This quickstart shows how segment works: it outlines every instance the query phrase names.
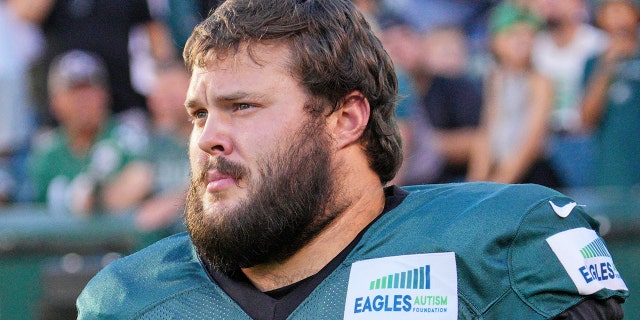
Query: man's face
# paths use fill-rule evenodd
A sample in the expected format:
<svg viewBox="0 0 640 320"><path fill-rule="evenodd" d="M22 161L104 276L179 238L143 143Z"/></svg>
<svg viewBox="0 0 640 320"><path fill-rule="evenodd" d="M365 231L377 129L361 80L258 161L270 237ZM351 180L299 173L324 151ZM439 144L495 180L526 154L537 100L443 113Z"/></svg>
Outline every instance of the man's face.
<svg viewBox="0 0 640 320"><path fill-rule="evenodd" d="M221 60L212 60L206 68L195 68L187 95L186 107L194 122L189 148L192 171L192 182L187 201L187 226L199 253L216 268L229 272L263 263L280 261L290 256L314 236L333 219L339 210L335 200L331 155L331 140L326 133L324 117L314 118L303 109L309 98L297 79L293 78L287 68L288 52L284 47L257 45L252 52L258 63L252 60L244 49Z"/></svg>
<svg viewBox="0 0 640 320"><path fill-rule="evenodd" d="M180 68L175 67L170 69L160 72L155 83L155 87L149 95L148 100L148 107L156 120L167 122L183 124L185 114L183 105L190 80L188 72Z"/></svg>
<svg viewBox="0 0 640 320"><path fill-rule="evenodd" d="M72 87L58 90L52 94L51 101L52 110L57 120L69 130L78 133L93 133L97 132L107 116L107 112L109 107L109 96L107 90L100 86L88 84L79 84Z"/></svg>
<svg viewBox="0 0 640 320"><path fill-rule="evenodd" d="M525 22L518 22L495 35L493 41L493 48L500 61L509 65L526 66L530 63L530 57L536 32L534 28L529 24Z"/></svg>

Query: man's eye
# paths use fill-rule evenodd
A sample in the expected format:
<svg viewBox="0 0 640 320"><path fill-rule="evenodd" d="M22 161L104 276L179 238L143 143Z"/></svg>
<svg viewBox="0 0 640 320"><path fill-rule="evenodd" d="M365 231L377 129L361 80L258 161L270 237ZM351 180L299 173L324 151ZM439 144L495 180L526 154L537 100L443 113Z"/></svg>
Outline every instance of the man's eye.
<svg viewBox="0 0 640 320"><path fill-rule="evenodd" d="M203 110L199 110L194 112L189 116L189 121L193 123L197 122L195 121L206 119L208 114L207 111Z"/></svg>
<svg viewBox="0 0 640 320"><path fill-rule="evenodd" d="M237 103L239 104L235 104L234 107L235 110L238 111L246 110L254 107L254 105L247 103Z"/></svg>
<svg viewBox="0 0 640 320"><path fill-rule="evenodd" d="M193 115L194 119L202 119L207 117L207 112L202 110L198 111L195 111Z"/></svg>

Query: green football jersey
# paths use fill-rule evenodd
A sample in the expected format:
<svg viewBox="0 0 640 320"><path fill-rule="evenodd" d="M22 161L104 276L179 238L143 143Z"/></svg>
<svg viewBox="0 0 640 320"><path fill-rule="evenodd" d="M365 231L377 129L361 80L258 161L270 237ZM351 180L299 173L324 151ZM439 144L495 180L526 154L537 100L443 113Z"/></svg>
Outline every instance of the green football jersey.
<svg viewBox="0 0 640 320"><path fill-rule="evenodd" d="M66 207L69 190L75 179L82 175L89 176L95 180L102 182L108 181L118 174L124 168L126 164L140 158L143 141L142 135L127 126L110 121L96 138L96 140L86 153L80 154L73 151L64 128L58 128L41 137L35 146L29 160L29 175L34 194L34 201L39 202L48 202L55 207Z"/></svg>
<svg viewBox="0 0 640 320"><path fill-rule="evenodd" d="M546 319L559 314L588 298L605 299L615 296L625 299L628 291L603 242L596 232L597 224L574 202L557 192L536 185L506 185L481 183L407 187L409 193L401 204L387 212L369 226L346 257L299 305L290 315L290 319ZM137 253L112 263L92 279L78 299L79 319L250 319L247 314L206 272L188 235L184 233L163 240Z"/></svg>

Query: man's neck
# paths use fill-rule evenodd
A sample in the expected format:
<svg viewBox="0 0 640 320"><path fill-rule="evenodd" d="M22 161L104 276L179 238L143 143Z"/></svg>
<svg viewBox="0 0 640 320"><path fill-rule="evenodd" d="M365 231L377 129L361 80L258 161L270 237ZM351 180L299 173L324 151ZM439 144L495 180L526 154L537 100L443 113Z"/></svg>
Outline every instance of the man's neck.
<svg viewBox="0 0 640 320"><path fill-rule="evenodd" d="M349 208L344 211L311 241L292 256L283 262L264 264L241 270L256 288L264 292L274 290L289 285L307 278L317 273L345 248L358 234L362 230L374 220L383 211L385 201L383 189L379 182L372 183L358 191L361 196L354 200Z"/></svg>

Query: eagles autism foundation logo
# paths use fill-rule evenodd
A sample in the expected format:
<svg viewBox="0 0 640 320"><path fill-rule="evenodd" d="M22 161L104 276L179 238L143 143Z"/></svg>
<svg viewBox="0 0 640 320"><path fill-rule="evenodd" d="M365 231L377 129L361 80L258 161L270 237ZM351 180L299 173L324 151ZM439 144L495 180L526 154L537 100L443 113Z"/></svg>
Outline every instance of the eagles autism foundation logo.
<svg viewBox="0 0 640 320"><path fill-rule="evenodd" d="M612 258L603 241L593 230L582 228L577 228L558 233L548 238L547 242L562 264L574 283L580 294L585 295L589 295L603 289L618 290L628 290L613 262Z"/></svg>
<svg viewBox="0 0 640 320"><path fill-rule="evenodd" d="M427 313L430 319L457 319L457 274L455 264L455 257L453 253L435 253L381 258L357 262L352 265L345 309L345 319L423 319Z"/></svg>
<svg viewBox="0 0 640 320"><path fill-rule="evenodd" d="M579 251L585 261L585 265L579 268L579 270L585 281L587 283L594 281L605 281L611 279L621 279L620 275L612 261L611 255L608 251L602 239L598 238L590 243Z"/></svg>

